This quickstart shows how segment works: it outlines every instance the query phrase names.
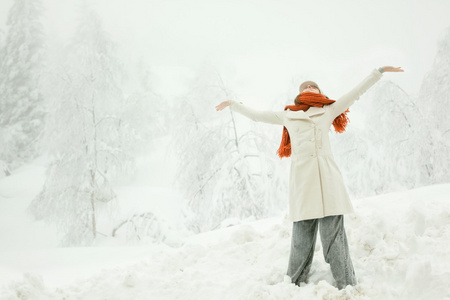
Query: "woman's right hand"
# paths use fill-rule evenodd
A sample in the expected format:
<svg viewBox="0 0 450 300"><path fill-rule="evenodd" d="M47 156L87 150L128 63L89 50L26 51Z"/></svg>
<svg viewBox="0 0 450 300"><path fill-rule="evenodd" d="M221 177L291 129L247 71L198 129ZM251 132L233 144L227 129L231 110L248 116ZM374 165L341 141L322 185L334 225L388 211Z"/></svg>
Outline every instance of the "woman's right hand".
<svg viewBox="0 0 450 300"><path fill-rule="evenodd" d="M228 101L223 101L223 102L216 106L216 111L220 111L231 105L231 100L226 100Z"/></svg>
<svg viewBox="0 0 450 300"><path fill-rule="evenodd" d="M404 72L404 70L400 67L386 66L381 67L383 68L384 72Z"/></svg>

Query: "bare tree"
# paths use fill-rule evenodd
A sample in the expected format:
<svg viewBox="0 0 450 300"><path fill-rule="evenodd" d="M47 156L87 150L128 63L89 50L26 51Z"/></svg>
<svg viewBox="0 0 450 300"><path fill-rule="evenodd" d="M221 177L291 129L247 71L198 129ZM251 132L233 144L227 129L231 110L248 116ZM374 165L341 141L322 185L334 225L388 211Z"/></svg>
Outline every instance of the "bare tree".
<svg viewBox="0 0 450 300"><path fill-rule="evenodd" d="M450 111L450 28L449 26L442 34L438 43L438 47L434 62L429 72L425 75L419 95L419 106L426 116L426 122L419 125L429 128L421 133L419 142L426 143L428 147L421 152L421 169L422 181L426 184L432 184L449 182L448 176L448 172L450 168L450 119L449 117Z"/></svg>
<svg viewBox="0 0 450 300"><path fill-rule="evenodd" d="M266 217L273 208L278 208L283 196L279 193L281 182L277 166L279 160L276 156L276 147L270 135L271 130L261 130L260 125L242 123L247 121L242 118L238 121L233 112L217 113L214 109L215 104L224 99L230 99L234 97L231 91L227 89L220 75L213 69L202 70L192 84L192 88L187 96L177 102L179 109L176 113L175 143L179 160L178 182L184 191L195 216L190 225L194 230L203 231L218 227L225 218L237 218L241 219L250 217L259 218Z"/></svg>
<svg viewBox="0 0 450 300"><path fill-rule="evenodd" d="M121 87L123 71L114 54L115 45L110 41L107 34L102 28L101 21L93 11L86 11L81 19L64 63L49 80L48 94L50 115L47 124L47 142L52 159L48 171L46 183L42 191L33 201L30 208L36 217L55 222L64 234L63 244L89 244L98 234L97 220L100 212L110 205L116 197L110 182L133 164L132 147L136 144L137 132L125 116L129 111L129 107Z"/></svg>

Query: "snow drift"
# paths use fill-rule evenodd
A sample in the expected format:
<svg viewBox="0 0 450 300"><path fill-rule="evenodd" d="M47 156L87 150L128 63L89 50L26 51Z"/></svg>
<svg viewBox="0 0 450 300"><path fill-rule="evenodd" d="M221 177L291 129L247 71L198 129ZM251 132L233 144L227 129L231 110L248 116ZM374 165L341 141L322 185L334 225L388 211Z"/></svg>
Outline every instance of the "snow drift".
<svg viewBox="0 0 450 300"><path fill-rule="evenodd" d="M184 238L182 244L173 247L163 244L152 244L139 247L104 247L47 249L12 252L2 251L0 258L1 274L16 274L4 280L0 299L217 299L430 299L450 299L450 254L448 250L450 238L450 184L443 184L367 198L354 201L356 214L346 216L345 220L350 249L359 284L340 291L336 289L328 266L323 260L319 238L309 282L300 287L293 285L285 275L289 252L291 223L283 218L274 218L240 224ZM27 263L20 263L22 257L28 257Z"/></svg>

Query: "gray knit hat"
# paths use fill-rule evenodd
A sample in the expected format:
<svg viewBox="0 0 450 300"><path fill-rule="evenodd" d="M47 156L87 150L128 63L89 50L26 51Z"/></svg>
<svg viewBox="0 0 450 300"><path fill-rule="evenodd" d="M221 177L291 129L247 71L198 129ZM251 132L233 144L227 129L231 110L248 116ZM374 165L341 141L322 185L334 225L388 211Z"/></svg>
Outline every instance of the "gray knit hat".
<svg viewBox="0 0 450 300"><path fill-rule="evenodd" d="M318 88L320 93L322 93L319 86L318 85L318 84L312 81L306 81L302 83L299 87L299 91L300 93L309 85L314 86Z"/></svg>

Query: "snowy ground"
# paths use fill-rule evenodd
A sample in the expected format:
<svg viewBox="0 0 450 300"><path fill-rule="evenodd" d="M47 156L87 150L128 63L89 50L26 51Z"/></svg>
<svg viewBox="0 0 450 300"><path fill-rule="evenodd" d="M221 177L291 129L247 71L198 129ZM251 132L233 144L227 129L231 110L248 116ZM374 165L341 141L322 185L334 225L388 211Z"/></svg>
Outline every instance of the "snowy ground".
<svg viewBox="0 0 450 300"><path fill-rule="evenodd" d="M173 231L167 243L135 243L129 247L109 239L100 240L95 247L77 248L59 248L55 232L48 225L31 221L25 210L30 200L43 183L43 167L31 165L0 181L0 299L284 299L450 299L450 184L431 186L404 192L388 194L354 201L356 214L346 216L346 228L359 285L340 291L336 289L328 266L323 260L319 238L309 284L299 287L292 285L285 276L289 251L291 224L283 218L275 218L245 223L198 235L187 236L184 231L177 237ZM143 206L144 199L155 199L161 208L160 213L174 229L178 215L171 210L164 209L161 204L177 200L177 195L167 187L129 186L118 190L122 211L155 209L155 201Z"/></svg>

